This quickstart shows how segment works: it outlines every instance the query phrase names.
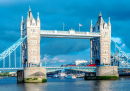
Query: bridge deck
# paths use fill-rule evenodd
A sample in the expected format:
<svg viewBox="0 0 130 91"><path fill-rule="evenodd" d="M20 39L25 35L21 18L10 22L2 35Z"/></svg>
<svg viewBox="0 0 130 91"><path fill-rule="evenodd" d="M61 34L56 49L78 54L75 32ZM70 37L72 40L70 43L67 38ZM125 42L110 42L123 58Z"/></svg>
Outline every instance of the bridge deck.
<svg viewBox="0 0 130 91"><path fill-rule="evenodd" d="M90 72L95 72L96 68L97 67L46 67L47 72L52 72L61 70L66 69L76 70ZM24 70L24 68L0 68L0 71L11 71ZM130 69L130 67L118 67L119 72L121 70Z"/></svg>
<svg viewBox="0 0 130 91"><path fill-rule="evenodd" d="M50 30L41 30L40 33L41 37L44 38L66 38L79 39L90 39L94 37L100 37L100 33L98 32L80 32L70 31L72 30L68 31L64 31Z"/></svg>

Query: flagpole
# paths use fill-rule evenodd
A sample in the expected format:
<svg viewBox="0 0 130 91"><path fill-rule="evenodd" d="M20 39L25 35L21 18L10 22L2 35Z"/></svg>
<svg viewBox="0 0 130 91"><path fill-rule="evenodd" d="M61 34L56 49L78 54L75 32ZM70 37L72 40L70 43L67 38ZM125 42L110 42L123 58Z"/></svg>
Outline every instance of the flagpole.
<svg viewBox="0 0 130 91"><path fill-rule="evenodd" d="M80 25L79 25L79 32L80 32ZM80 24L80 23L79 23Z"/></svg>
<svg viewBox="0 0 130 91"><path fill-rule="evenodd" d="M64 30L64 21L63 23L63 32Z"/></svg>

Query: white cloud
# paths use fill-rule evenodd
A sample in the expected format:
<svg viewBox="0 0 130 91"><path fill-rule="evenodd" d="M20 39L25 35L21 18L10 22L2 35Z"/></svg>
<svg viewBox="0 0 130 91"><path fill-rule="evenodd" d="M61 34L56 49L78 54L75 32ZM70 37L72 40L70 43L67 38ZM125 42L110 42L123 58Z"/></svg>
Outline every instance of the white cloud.
<svg viewBox="0 0 130 91"><path fill-rule="evenodd" d="M48 61L49 59L49 55L44 55L44 58L40 60L43 61Z"/></svg>
<svg viewBox="0 0 130 91"><path fill-rule="evenodd" d="M58 61L52 61L49 63L56 63Z"/></svg>
<svg viewBox="0 0 130 91"><path fill-rule="evenodd" d="M51 60L59 60L57 59L59 58L55 57Z"/></svg>
<svg viewBox="0 0 130 91"><path fill-rule="evenodd" d="M121 44L122 40L121 42L121 38L117 37L111 37L112 40L116 43Z"/></svg>
<svg viewBox="0 0 130 91"><path fill-rule="evenodd" d="M121 48L125 48L125 44L123 44L122 43Z"/></svg>
<svg viewBox="0 0 130 91"><path fill-rule="evenodd" d="M62 60L62 59L57 62L65 62L65 60Z"/></svg>

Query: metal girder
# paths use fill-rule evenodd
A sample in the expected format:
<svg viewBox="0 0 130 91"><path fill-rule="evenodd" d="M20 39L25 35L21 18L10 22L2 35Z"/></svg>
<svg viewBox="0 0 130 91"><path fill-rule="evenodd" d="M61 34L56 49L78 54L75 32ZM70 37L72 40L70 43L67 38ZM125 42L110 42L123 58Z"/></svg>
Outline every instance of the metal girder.
<svg viewBox="0 0 130 91"><path fill-rule="evenodd" d="M24 70L24 68L0 68L0 71L15 71L20 70Z"/></svg>
<svg viewBox="0 0 130 91"><path fill-rule="evenodd" d="M111 51L111 56L113 56L115 60L116 60L122 64L128 65L127 64L126 60L123 59L119 57L113 53Z"/></svg>
<svg viewBox="0 0 130 91"><path fill-rule="evenodd" d="M119 51L121 54L127 58L129 58L129 55L128 55L116 44L112 39L111 41Z"/></svg>
<svg viewBox="0 0 130 91"><path fill-rule="evenodd" d="M96 68L97 67L46 67L47 72L52 72L61 70L66 69L75 70L87 72L95 72Z"/></svg>
<svg viewBox="0 0 130 91"><path fill-rule="evenodd" d="M21 38L17 41L10 47L0 54L0 61L7 57L7 55L8 57L10 53L11 54L15 49L16 51L16 49L20 44L21 46L21 43L27 38L27 34L25 37Z"/></svg>

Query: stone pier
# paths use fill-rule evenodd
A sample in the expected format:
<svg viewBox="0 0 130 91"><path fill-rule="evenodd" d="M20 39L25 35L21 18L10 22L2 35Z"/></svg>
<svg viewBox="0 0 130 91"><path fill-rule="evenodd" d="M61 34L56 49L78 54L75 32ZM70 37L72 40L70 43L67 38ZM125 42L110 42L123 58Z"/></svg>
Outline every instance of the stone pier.
<svg viewBox="0 0 130 91"><path fill-rule="evenodd" d="M18 72L17 70L17 82L19 83L23 83L24 81L24 71L23 70L19 70Z"/></svg>
<svg viewBox="0 0 130 91"><path fill-rule="evenodd" d="M34 82L46 82L47 81L46 72L46 67L26 67L25 66L24 71L18 71L18 73L17 78L18 76L17 82L23 82L27 83Z"/></svg>
<svg viewBox="0 0 130 91"><path fill-rule="evenodd" d="M115 80L119 79L118 68L117 66L100 66L96 68L96 72L92 72L88 73L85 74L85 80Z"/></svg>

